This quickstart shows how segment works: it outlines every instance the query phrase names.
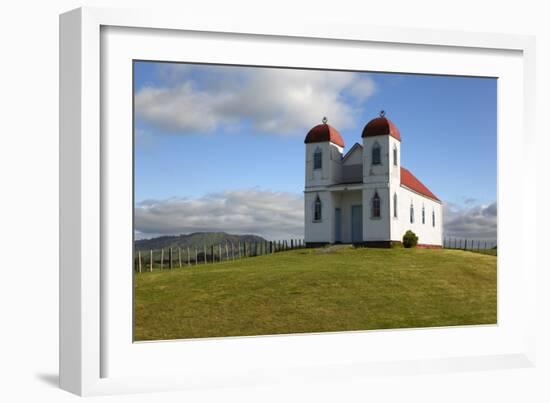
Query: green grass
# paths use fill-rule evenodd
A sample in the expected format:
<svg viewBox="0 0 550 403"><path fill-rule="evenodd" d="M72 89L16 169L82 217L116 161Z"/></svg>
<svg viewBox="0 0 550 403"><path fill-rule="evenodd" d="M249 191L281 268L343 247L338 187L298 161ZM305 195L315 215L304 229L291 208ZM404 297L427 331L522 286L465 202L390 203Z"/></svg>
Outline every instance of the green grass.
<svg viewBox="0 0 550 403"><path fill-rule="evenodd" d="M479 324L496 324L496 257L458 250L345 248L303 249L223 263L194 266L169 271L135 274L135 340L147 340L297 333Z"/></svg>
<svg viewBox="0 0 550 403"><path fill-rule="evenodd" d="M479 253L488 255L497 256L497 250L496 248L493 248L489 249L484 249L474 250L470 250L470 252Z"/></svg>

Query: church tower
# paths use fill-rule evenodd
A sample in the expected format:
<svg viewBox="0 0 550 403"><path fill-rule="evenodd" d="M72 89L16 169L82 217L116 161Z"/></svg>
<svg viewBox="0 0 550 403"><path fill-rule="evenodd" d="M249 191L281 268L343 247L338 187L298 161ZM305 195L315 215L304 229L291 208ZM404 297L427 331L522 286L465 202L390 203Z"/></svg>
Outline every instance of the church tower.
<svg viewBox="0 0 550 403"><path fill-rule="evenodd" d="M390 239L394 241L392 234L397 234L397 222L399 211L400 161L401 136L398 129L386 116L385 112L381 111L379 117L373 119L366 124L362 132L363 150L363 241L374 243Z"/></svg>
<svg viewBox="0 0 550 403"><path fill-rule="evenodd" d="M340 182L342 178L342 157L344 146L343 138L338 131L327 123L328 118L324 117L321 124L314 126L307 134L305 140L305 188L304 192L305 224L305 238L309 245L330 243L334 241L335 211L335 195L329 191L329 187Z"/></svg>
<svg viewBox="0 0 550 403"><path fill-rule="evenodd" d="M328 186L340 182L342 173L341 163L344 146L344 142L342 137L338 131L327 123L327 118L324 117L322 123L312 128L308 133L304 142L306 145L306 154L305 158L306 162L305 183L305 188L320 186Z"/></svg>

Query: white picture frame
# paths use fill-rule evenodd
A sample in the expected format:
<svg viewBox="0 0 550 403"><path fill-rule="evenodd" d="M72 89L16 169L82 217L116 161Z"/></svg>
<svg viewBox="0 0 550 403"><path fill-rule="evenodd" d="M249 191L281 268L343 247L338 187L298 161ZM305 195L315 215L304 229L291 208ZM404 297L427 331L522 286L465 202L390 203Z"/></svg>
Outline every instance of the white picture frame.
<svg viewBox="0 0 550 403"><path fill-rule="evenodd" d="M81 8L60 16L60 386L79 395L124 393L223 386L239 386L311 379L333 379L385 373L390 375L445 371L527 367L535 365L535 297L537 266L528 235L536 229L536 208L528 208L528 192L512 193L509 182L514 180L516 188L528 189L536 187L536 176L521 176L505 163L519 152L523 161L531 161L535 151L534 131L535 39L528 36L375 27L322 22L301 24L261 21L234 24L228 20L200 19L158 11ZM110 269L116 261L124 265L129 257L126 231L131 235L128 193L132 188L128 163L132 150L127 135L129 125L128 80L123 77L129 59L188 60L174 54L175 44L185 40L193 61L265 65L288 65L292 59L297 66L388 71L407 55L407 65L400 72L496 76L491 72L501 72L499 91L499 258L499 322L497 326L301 335L252 337L148 343L133 343L128 337L128 308L131 304L131 282L127 285L128 273L119 275ZM351 56L355 52L385 55L365 62ZM314 56L328 50L342 57L329 61ZM122 153L120 168L114 168L110 158L114 152ZM514 254L500 247L515 241ZM121 242L123 253L114 253L112 244ZM106 135L115 128L125 134L118 137ZM466 57L477 58L474 66L463 62ZM230 52L223 52L222 43L231 43ZM274 59L274 53L261 48L276 50L282 59ZM111 298L113 292L122 297L120 302ZM139 35L139 47L130 45ZM256 45L251 53L242 50Z"/></svg>

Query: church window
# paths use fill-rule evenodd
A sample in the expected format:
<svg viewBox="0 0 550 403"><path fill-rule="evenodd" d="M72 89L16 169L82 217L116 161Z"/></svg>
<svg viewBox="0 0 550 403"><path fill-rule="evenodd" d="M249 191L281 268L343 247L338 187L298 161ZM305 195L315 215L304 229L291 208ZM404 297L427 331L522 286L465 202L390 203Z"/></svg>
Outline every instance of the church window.
<svg viewBox="0 0 550 403"><path fill-rule="evenodd" d="M393 165L396 166L398 165L397 159L398 155L397 147L394 144L393 153Z"/></svg>
<svg viewBox="0 0 550 403"><path fill-rule="evenodd" d="M412 203L411 202L410 209L410 223L414 223L414 207Z"/></svg>
<svg viewBox="0 0 550 403"><path fill-rule="evenodd" d="M380 218L381 213L380 210L380 198L377 192L375 190L375 193L372 199L371 206L371 217L374 218Z"/></svg>
<svg viewBox="0 0 550 403"><path fill-rule="evenodd" d="M380 165L381 163L381 149L378 143L376 143L373 145L372 152L372 165Z"/></svg>
<svg viewBox="0 0 550 403"><path fill-rule="evenodd" d="M322 167L322 152L320 148L318 146L315 151L313 157L313 169L321 169Z"/></svg>
<svg viewBox="0 0 550 403"><path fill-rule="evenodd" d="M322 217L322 204L320 199L318 195L317 196L314 205L314 221L321 221Z"/></svg>
<svg viewBox="0 0 550 403"><path fill-rule="evenodd" d="M398 210L397 195L398 194L394 193L393 202L393 217L396 218L398 217Z"/></svg>
<svg viewBox="0 0 550 403"><path fill-rule="evenodd" d="M435 211L432 210L432 226L435 227Z"/></svg>

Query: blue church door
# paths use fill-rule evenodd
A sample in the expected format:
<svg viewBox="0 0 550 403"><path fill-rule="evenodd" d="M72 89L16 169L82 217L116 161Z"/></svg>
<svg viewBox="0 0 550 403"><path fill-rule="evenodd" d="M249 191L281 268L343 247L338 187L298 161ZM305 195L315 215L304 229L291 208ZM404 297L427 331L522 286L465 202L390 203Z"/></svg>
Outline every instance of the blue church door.
<svg viewBox="0 0 550 403"><path fill-rule="evenodd" d="M359 243L363 241L362 214L362 205L356 205L352 206L351 215L351 223L352 223L351 227L352 233L351 235L352 243Z"/></svg>
<svg viewBox="0 0 550 403"><path fill-rule="evenodd" d="M335 208L335 243L340 243L342 242L341 235L341 209L339 208Z"/></svg>

